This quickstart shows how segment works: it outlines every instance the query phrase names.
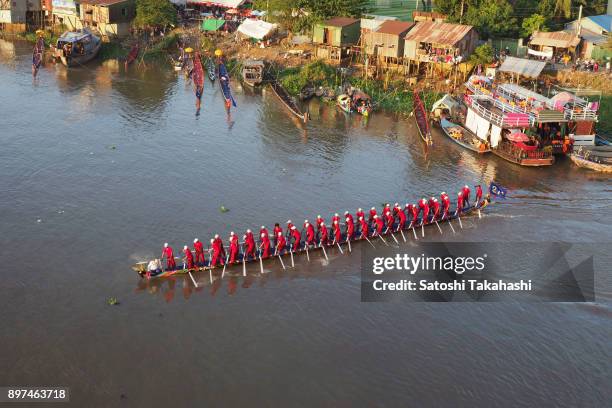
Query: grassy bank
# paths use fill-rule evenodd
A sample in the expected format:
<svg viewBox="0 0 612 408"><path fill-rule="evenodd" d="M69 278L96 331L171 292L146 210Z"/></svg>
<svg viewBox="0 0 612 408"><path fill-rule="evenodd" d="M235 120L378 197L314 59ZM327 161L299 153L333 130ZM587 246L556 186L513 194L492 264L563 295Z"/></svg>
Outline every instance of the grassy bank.
<svg viewBox="0 0 612 408"><path fill-rule="evenodd" d="M386 87L384 82L379 80L365 80L360 77L353 76L345 77L338 72L335 68L319 61L301 67L285 69L279 72L278 76L282 84L290 94L297 95L303 87L309 84L335 89L347 83L362 90L371 96L377 109L403 114L407 114L412 110L413 102L413 90L401 79L387 81ZM429 108L434 101L442 97L439 93L428 91L423 94L425 105Z"/></svg>
<svg viewBox="0 0 612 408"><path fill-rule="evenodd" d="M601 103L601 107L599 113L599 117L600 119L597 125L598 132L609 137L612 137L612 122L607 119L612 117L612 94L602 95Z"/></svg>

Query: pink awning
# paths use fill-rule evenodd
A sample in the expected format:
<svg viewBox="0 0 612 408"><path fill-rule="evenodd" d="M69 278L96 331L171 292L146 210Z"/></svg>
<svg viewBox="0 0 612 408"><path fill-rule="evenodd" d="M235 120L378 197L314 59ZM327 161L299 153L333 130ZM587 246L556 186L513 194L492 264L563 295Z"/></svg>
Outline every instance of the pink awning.
<svg viewBox="0 0 612 408"><path fill-rule="evenodd" d="M512 133L508 135L507 136L508 140L509 140L513 142L525 142L529 141L529 137L525 134L521 132L515 132L517 133Z"/></svg>

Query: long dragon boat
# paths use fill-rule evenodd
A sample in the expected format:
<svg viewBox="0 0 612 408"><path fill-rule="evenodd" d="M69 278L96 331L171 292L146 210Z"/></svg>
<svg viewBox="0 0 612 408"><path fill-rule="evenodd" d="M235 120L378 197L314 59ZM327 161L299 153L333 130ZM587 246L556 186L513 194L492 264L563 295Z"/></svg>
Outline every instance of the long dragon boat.
<svg viewBox="0 0 612 408"><path fill-rule="evenodd" d="M284 105L289 111L291 113L301 120L306 123L308 119L308 113L301 110L295 101L278 81L272 81L270 85L274 93L281 101Z"/></svg>
<svg viewBox="0 0 612 408"><path fill-rule="evenodd" d="M246 257L243 251L239 254L235 263L231 264L211 266L211 258L193 269L187 269L182 258L174 257L178 269L166 270L162 269L160 273L153 275L147 273L148 261L135 263L131 268L142 278L153 279L167 278L177 275L185 275L194 272L211 271L217 269L225 270L226 266L235 266L242 265L244 275L246 275L246 265L259 262L261 270L263 270L263 262L279 259L284 269L286 267L282 259L284 255L290 256L293 263L293 257L305 255L310 261L310 254L320 252L327 258L326 249L332 249L336 247L343 253L342 245L351 252L351 243L365 241L374 246L372 240L381 240L385 246L390 244L385 239L391 237L394 243L399 244L399 239L394 235L399 233L405 242L410 230L417 240L417 231L421 228L421 236L424 237L424 228L436 225L441 232L440 223L449 223L453 232L455 231L451 221L457 220L461 223L460 217L479 212L490 204L491 200L488 195L480 204L465 208L460 215L454 214L433 219L433 215L423 222L422 217L412 221L408 226L401 231L397 231L397 221L392 228L388 228L383 234L377 235L372 234L373 226L369 227L368 238L361 238L360 231L356 228L353 239L347 240L346 234L342 234L342 242L325 245L318 243L314 245L304 245L306 242L300 242L299 249L293 250L287 250L282 254L275 253L267 258L261 258L261 251L257 252L257 256L253 258Z"/></svg>
<svg viewBox="0 0 612 408"><path fill-rule="evenodd" d="M225 102L226 109L229 111L230 107L232 106L236 107L237 105L233 96L231 92L230 83L230 79L229 74L225 65L222 61L218 68L219 78L219 82L223 95Z"/></svg>
<svg viewBox="0 0 612 408"><path fill-rule="evenodd" d="M432 135L430 129L428 117L424 104L419 94L418 90L415 89L413 93L413 112L419 133L420 136L427 146L432 146L433 144Z"/></svg>

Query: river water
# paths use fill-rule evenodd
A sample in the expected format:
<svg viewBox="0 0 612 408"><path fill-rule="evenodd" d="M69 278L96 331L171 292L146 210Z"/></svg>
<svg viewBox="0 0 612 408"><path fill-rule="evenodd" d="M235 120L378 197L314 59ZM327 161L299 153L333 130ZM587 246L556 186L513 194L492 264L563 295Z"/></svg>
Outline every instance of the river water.
<svg viewBox="0 0 612 408"><path fill-rule="evenodd" d="M249 266L247 278L233 272L211 285L207 274L196 275L200 287L195 289L188 277L148 286L130 268L131 263L158 255L167 240L177 253L184 243L234 231L307 218L395 201L405 201L494 180L509 188L511 197L489 208L482 219L465 220L463 230L425 239L464 241L534 242L535 246L552 241L587 244L597 256L611 250L612 236L609 216L612 186L610 178L573 167L568 159L542 170L521 168L494 157L479 158L435 133L435 148L426 154L411 122L378 111L367 121L314 101L309 105L312 120L305 128L288 116L270 90L254 92L233 84L238 107L227 117L219 88L206 82L202 110L196 117L193 92L184 79L165 66L129 67L111 61L73 69L46 64L34 81L30 71L30 45L0 41L0 176L1 320L0 385L69 385L74 406L252 405L257 406L471 406L475 405L604 406L609 399L605 386L610 377L612 280L609 266L596 259L595 303L360 303L360 255L345 256L331 250L329 263L315 255L310 263L298 257L296 268L283 271L279 264L267 263L268 273L260 277L257 266ZM119 306L107 306L108 297L117 297Z"/></svg>

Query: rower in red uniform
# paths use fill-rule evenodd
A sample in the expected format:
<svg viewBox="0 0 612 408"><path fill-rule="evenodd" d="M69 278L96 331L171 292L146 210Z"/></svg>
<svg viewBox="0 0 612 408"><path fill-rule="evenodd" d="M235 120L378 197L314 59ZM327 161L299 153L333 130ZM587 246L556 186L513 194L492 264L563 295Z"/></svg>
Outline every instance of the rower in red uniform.
<svg viewBox="0 0 612 408"><path fill-rule="evenodd" d="M462 191L463 202L464 206L469 206L470 188L469 189L468 185L465 185L462 190L461 193Z"/></svg>
<svg viewBox="0 0 612 408"><path fill-rule="evenodd" d="M286 224L287 224L287 234L290 234L290 232L293 226L294 226L291 220L288 220Z"/></svg>
<svg viewBox="0 0 612 408"><path fill-rule="evenodd" d="M360 237L361 239L365 238L369 236L369 228L368 224L363 216L362 216L357 220L359 220L361 232L360 233Z"/></svg>
<svg viewBox="0 0 612 408"><path fill-rule="evenodd" d="M247 229L246 235L244 236L244 240L246 247L246 252L243 256L250 256L254 259L256 258L256 254L255 249L256 246L253 234L251 230Z"/></svg>
<svg viewBox="0 0 612 408"><path fill-rule="evenodd" d="M382 218L377 215L376 214L373 218L373 219L375 223L375 235L381 235L383 231L384 223L382 219Z"/></svg>
<svg viewBox="0 0 612 408"><path fill-rule="evenodd" d="M348 241L353 239L354 231L354 225L353 218L348 216L349 214L348 214L345 219L346 225L346 240Z"/></svg>
<svg viewBox="0 0 612 408"><path fill-rule="evenodd" d="M450 199L448 195L444 192L442 192L440 197L442 205L442 219L444 219L448 218L450 209Z"/></svg>
<svg viewBox="0 0 612 408"><path fill-rule="evenodd" d="M405 212L398 206L396 207L397 211L397 214L399 221L396 231L404 230L407 218Z"/></svg>
<svg viewBox="0 0 612 408"><path fill-rule="evenodd" d="M185 258L187 269L191 269L195 268L193 255L191 251L187 245L185 245L183 249L183 252L185 256Z"/></svg>
<svg viewBox="0 0 612 408"><path fill-rule="evenodd" d="M316 223L317 227L317 230L320 230L322 222L323 223L324 223L324 219L319 215L317 215Z"/></svg>
<svg viewBox="0 0 612 408"><path fill-rule="evenodd" d="M412 226L416 225L417 220L419 211L417 205L411 204L413 203L410 203L406 204L406 210L408 214L411 218L411 222L409 228Z"/></svg>
<svg viewBox="0 0 612 408"><path fill-rule="evenodd" d="M374 218L377 214L375 207L372 207L369 212L369 216L368 223L371 224L373 222Z"/></svg>
<svg viewBox="0 0 612 408"><path fill-rule="evenodd" d="M342 239L341 229L340 228L340 224L338 220L335 220L332 227L333 229L334 239L334 243L340 243Z"/></svg>
<svg viewBox="0 0 612 408"><path fill-rule="evenodd" d="M223 262L221 263L225 263L226 255L228 254L226 254L222 239L220 238L218 234L215 234L214 239L217 244L219 247L220 255Z"/></svg>
<svg viewBox="0 0 612 408"><path fill-rule="evenodd" d="M394 205L393 210L393 215L396 216L397 216L397 215L401 210L401 206L400 208L399 203L396 202Z"/></svg>
<svg viewBox="0 0 612 408"><path fill-rule="evenodd" d="M259 233L259 235L260 237L262 233L263 234L268 235L268 231L266 227L265 226L261 226Z"/></svg>
<svg viewBox="0 0 612 408"><path fill-rule="evenodd" d="M268 258L270 256L270 252L271 244L268 234L264 233L260 234L261 240L261 258L264 259Z"/></svg>
<svg viewBox="0 0 612 408"><path fill-rule="evenodd" d="M332 227L333 227L335 223L340 221L340 217L338 213L335 213L333 217L331 219Z"/></svg>
<svg viewBox="0 0 612 408"><path fill-rule="evenodd" d="M345 222L347 217L348 218L349 218L352 224L353 223L354 225L354 220L352 214L349 213L349 211L345 211L344 214Z"/></svg>
<svg viewBox="0 0 612 408"><path fill-rule="evenodd" d="M480 207L480 205L483 193L482 189L483 188L479 185L476 186L476 196L474 206L476 207Z"/></svg>
<svg viewBox="0 0 612 408"><path fill-rule="evenodd" d="M422 225L427 223L428 222L429 212L429 206L426 200L422 199L419 203L419 208L422 213L421 224Z"/></svg>
<svg viewBox="0 0 612 408"><path fill-rule="evenodd" d="M167 260L167 270L172 270L176 269L176 264L175 262L172 248L170 247L168 243L165 243L164 246L162 253L162 258L165 256Z"/></svg>
<svg viewBox="0 0 612 408"><path fill-rule="evenodd" d="M365 220L365 214L363 210L361 209L363 208L358 208L356 212L356 218L358 221L360 217L363 217Z"/></svg>
<svg viewBox="0 0 612 408"><path fill-rule="evenodd" d="M395 222L395 218L392 213L391 210L387 210L385 214L385 217L386 229L390 231L393 231L393 226Z"/></svg>
<svg viewBox="0 0 612 408"><path fill-rule="evenodd" d="M210 266L213 267L218 266L216 265L220 263L223 264L223 260L221 258L221 248L218 242L215 238L210 240L212 251L211 262Z"/></svg>
<svg viewBox="0 0 612 408"><path fill-rule="evenodd" d="M282 233L283 232L279 232L277 236L277 243L275 249L275 254L281 255L283 250L286 248L286 242L285 238Z"/></svg>
<svg viewBox="0 0 612 408"><path fill-rule="evenodd" d="M195 263L198 265L203 265L205 264L205 260L203 248L203 244L196 238L194 241L195 259Z"/></svg>
<svg viewBox="0 0 612 408"><path fill-rule="evenodd" d="M464 205L464 201L463 194L460 192L459 191L457 198L457 207L455 213L455 215L460 215L462 212Z"/></svg>
<svg viewBox="0 0 612 408"><path fill-rule="evenodd" d="M319 231L320 235L319 242L319 246L326 245L328 244L329 237L327 228L324 222L323 221L320 225L320 229Z"/></svg>
<svg viewBox="0 0 612 408"><path fill-rule="evenodd" d="M292 226L291 229L291 237L293 241L291 248L294 251L301 249L301 233L297 230L296 226Z"/></svg>
<svg viewBox="0 0 612 408"><path fill-rule="evenodd" d="M314 228L312 224L310 224L308 220L304 220L304 228L306 232L306 244L309 245L315 245L315 232Z"/></svg>
<svg viewBox="0 0 612 408"><path fill-rule="evenodd" d="M433 220L437 220L439 217L440 210L440 206L439 201L435 198L432 197L433 200L431 206L433 213L432 221Z"/></svg>
<svg viewBox="0 0 612 408"><path fill-rule="evenodd" d="M230 252L229 263L235 263L237 260L238 255L239 251L239 240L237 235L232 231L229 238L230 244Z"/></svg>
<svg viewBox="0 0 612 408"><path fill-rule="evenodd" d="M278 240L278 235L280 232L282 236L282 229L279 224L280 223L275 223L275 225L273 231L274 244L275 248L276 248Z"/></svg>

